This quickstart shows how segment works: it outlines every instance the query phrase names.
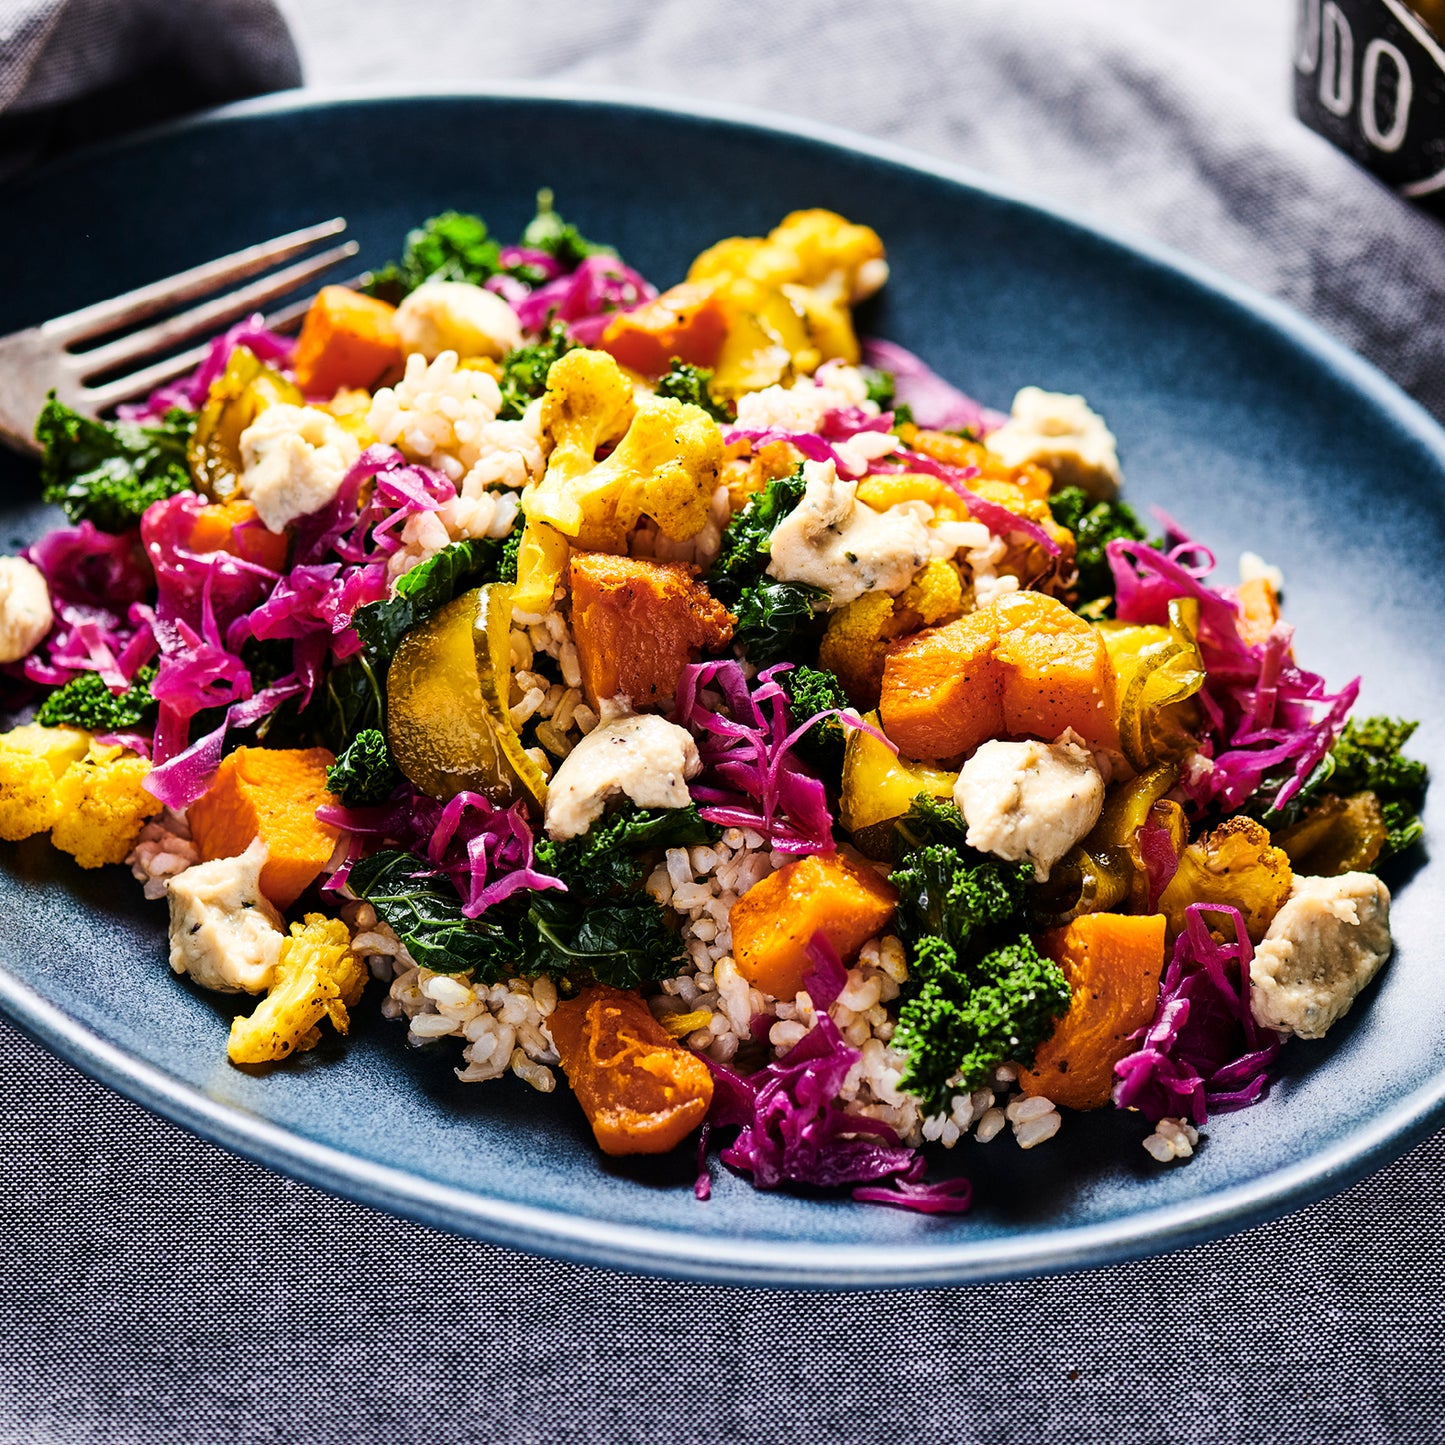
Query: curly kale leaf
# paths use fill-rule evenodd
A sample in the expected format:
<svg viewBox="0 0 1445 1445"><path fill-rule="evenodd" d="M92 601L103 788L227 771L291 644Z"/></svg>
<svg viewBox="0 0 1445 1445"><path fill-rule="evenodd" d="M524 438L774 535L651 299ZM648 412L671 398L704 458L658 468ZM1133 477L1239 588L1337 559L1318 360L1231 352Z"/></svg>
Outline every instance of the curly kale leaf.
<svg viewBox="0 0 1445 1445"><path fill-rule="evenodd" d="M674 357L667 373L656 382L656 394L661 397L670 398L698 406L719 422L728 423L733 419L728 407L714 396L710 388L712 373L708 368L691 365Z"/></svg>
<svg viewBox="0 0 1445 1445"><path fill-rule="evenodd" d="M135 526L148 507L193 485L185 454L195 423L195 415L175 408L157 424L144 426L125 422L106 423L86 417L59 402L52 391L38 418L35 434L43 449L41 472L44 500L62 508L73 523L89 521L102 531L118 533Z"/></svg>
<svg viewBox="0 0 1445 1445"><path fill-rule="evenodd" d="M620 988L633 988L676 972L685 962L686 954L679 935L669 925L661 906L646 894L635 892L597 900L570 893L544 892L533 894L526 922L527 952L530 973L537 969L591 979Z"/></svg>
<svg viewBox="0 0 1445 1445"><path fill-rule="evenodd" d="M828 595L819 589L802 584L764 578L742 589L731 608L736 618L733 639L755 666L763 667L799 654L802 637L814 630L819 605Z"/></svg>
<svg viewBox="0 0 1445 1445"><path fill-rule="evenodd" d="M777 524L799 504L806 489L801 465L788 476L770 481L762 490L752 496L723 533L719 552L708 574L708 583L713 593L730 606L745 588L762 578L771 559L770 538Z"/></svg>
<svg viewBox="0 0 1445 1445"><path fill-rule="evenodd" d="M138 669L130 685L117 693L97 673L85 671L51 693L37 710L36 721L50 727L67 725L100 734L119 732L136 727L148 718L156 706L150 687L158 669L151 664Z"/></svg>
<svg viewBox="0 0 1445 1445"><path fill-rule="evenodd" d="M396 583L396 596L359 607L351 619L373 666L384 671L405 634L467 589L499 580L507 549L505 539L475 538L452 543L401 576Z"/></svg>
<svg viewBox="0 0 1445 1445"><path fill-rule="evenodd" d="M985 1085L997 1064L1012 1060L1027 1061L1052 1029L1053 1021L1068 1009L1071 991L1060 966L1040 954L1026 933L987 951L966 968L961 966L957 949L939 937L924 938L914 950L907 998L901 1008L892 1043L909 1057L902 1079L903 1087L922 1099L929 1113L946 1109L949 1096Z"/></svg>
<svg viewBox="0 0 1445 1445"><path fill-rule="evenodd" d="M796 728L819 714L847 710L850 704L836 675L829 670L800 665L781 675L779 680L788 697L791 725ZM798 740L794 750L802 757L836 776L841 774L847 731L837 717L828 717L815 725Z"/></svg>
<svg viewBox="0 0 1445 1445"><path fill-rule="evenodd" d="M593 242L583 236L576 226L565 221L556 210L552 190L545 188L537 193L537 213L521 234L521 244L542 251L551 256L565 269L573 269L590 255L617 255L614 247Z"/></svg>
<svg viewBox="0 0 1445 1445"><path fill-rule="evenodd" d="M353 863L346 881L356 896L367 901L393 930L418 965L439 973L471 973L479 982L499 983L523 970L535 972L526 959L526 943L512 918L503 918L498 911L473 920L464 916L460 897L445 877L438 877L425 861L401 850L383 850Z"/></svg>
<svg viewBox="0 0 1445 1445"><path fill-rule="evenodd" d="M383 802L402 779L391 755L384 735L378 729L366 728L357 733L327 771L327 787L347 807L371 806Z"/></svg>
<svg viewBox="0 0 1445 1445"><path fill-rule="evenodd" d="M477 215L448 211L427 220L407 234L402 258L370 274L363 283L364 291L394 304L429 280L460 281L481 284L500 269L500 244L490 236L485 222Z"/></svg>
<svg viewBox="0 0 1445 1445"><path fill-rule="evenodd" d="M959 850L966 849L967 824L955 803L922 793L912 800L908 813L894 823L894 854L900 859L910 851L940 844ZM971 857L978 858L983 856L968 850Z"/></svg>
<svg viewBox="0 0 1445 1445"><path fill-rule="evenodd" d="M551 322L536 342L513 349L502 359L500 385L502 400L498 415L502 419L520 419L531 401L543 395L551 366L561 357L578 345L560 323Z"/></svg>
<svg viewBox="0 0 1445 1445"><path fill-rule="evenodd" d="M1128 504L1116 501L1094 501L1081 488L1068 486L1048 499L1055 521L1071 530L1075 536L1078 579L1076 586L1078 607L1114 597L1114 580L1105 549L1108 542L1115 539L1145 540L1147 533Z"/></svg>
<svg viewBox="0 0 1445 1445"><path fill-rule="evenodd" d="M599 895L635 888L642 882L642 857L648 850L709 844L717 839L720 830L701 819L694 804L675 809L642 809L629 801L620 810L597 821L585 834L558 843L546 838L538 842L536 852L539 869L563 879L571 891Z"/></svg>
<svg viewBox="0 0 1445 1445"><path fill-rule="evenodd" d="M518 557L524 529L519 522L503 541L497 568L497 581L507 585L515 585L518 577Z"/></svg>
<svg viewBox="0 0 1445 1445"><path fill-rule="evenodd" d="M910 851L890 878L900 894L896 924L913 956L893 1043L909 1057L902 1081L932 1112L944 1107L951 1087L966 1091L984 1084L992 1067L1011 1059L1027 1063L1057 1017L1067 1009L1071 991L1060 968L1040 954L1023 931L1026 889L1032 869L988 859L963 847L938 842ZM952 826L940 804L931 812L916 807L910 814L917 827Z"/></svg>

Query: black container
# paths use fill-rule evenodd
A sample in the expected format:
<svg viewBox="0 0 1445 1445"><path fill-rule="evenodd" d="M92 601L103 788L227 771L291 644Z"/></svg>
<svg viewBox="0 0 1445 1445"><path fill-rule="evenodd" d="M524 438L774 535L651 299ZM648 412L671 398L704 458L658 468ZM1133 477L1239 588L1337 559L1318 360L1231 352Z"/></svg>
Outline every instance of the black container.
<svg viewBox="0 0 1445 1445"><path fill-rule="evenodd" d="M1395 0L1299 0L1295 52L1295 104L1300 118L1419 205L1445 218L1445 38L1445 5L1439 0L1420 0L1417 7Z"/></svg>

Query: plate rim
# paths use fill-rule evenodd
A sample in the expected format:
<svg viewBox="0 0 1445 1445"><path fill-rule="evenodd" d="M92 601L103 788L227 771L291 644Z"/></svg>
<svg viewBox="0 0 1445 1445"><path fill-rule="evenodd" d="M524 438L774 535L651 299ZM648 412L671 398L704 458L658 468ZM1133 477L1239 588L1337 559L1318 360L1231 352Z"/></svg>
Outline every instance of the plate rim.
<svg viewBox="0 0 1445 1445"><path fill-rule="evenodd" d="M831 1289L959 1285L1090 1269L1178 1250L1267 1222L1339 1191L1403 1154L1445 1117L1445 1072L1318 1154L1211 1195L1144 1210L1120 1219L1003 1239L897 1245L821 1244L729 1237L727 1258L719 1258L715 1237L574 1215L548 1207L505 1201L429 1180L323 1143L219 1101L114 1043L42 996L7 965L0 965L0 1009L31 1036L86 1074L160 1116L222 1147L326 1191L425 1224L531 1253L599 1267L717 1283ZM422 90L390 85L330 86L282 92L214 108L68 155L0 186L45 184L71 165L146 146L160 139L259 115L308 112L348 105L508 100L650 112L825 145L1021 205L1182 276L1290 339L1332 373L1373 402L1445 467L1445 429L1379 369L1290 307L1163 243L960 164L833 125L744 105L688 102L670 96L612 86L517 81Z"/></svg>

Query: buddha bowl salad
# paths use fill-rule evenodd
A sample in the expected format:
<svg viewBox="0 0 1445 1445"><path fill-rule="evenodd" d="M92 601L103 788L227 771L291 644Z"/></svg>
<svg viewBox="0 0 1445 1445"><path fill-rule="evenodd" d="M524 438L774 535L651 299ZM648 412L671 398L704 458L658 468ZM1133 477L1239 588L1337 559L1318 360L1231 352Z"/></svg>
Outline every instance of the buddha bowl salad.
<svg viewBox="0 0 1445 1445"><path fill-rule="evenodd" d="M664 293L557 215L547 192L518 245L500 245L477 217L447 212L409 234L399 263L316 297L294 342L251 318L217 338L200 369L109 424L49 402L38 421L45 494L70 521L0 565L0 651L16 724L0 740L0 836L46 833L84 868L124 862L170 912L170 967L238 1000L228 1051L237 1066L277 1064L347 1026L370 981L412 1042L456 1050L463 1082L514 1074L544 1093L563 1075L605 1153L664 1153L696 1137L705 1198L709 1136L757 1187L847 1187L857 1199L934 1212L968 1207L966 1180L926 1181L924 1146L1011 1133L1024 1149L1051 1138L1068 1110L1130 1109L1155 1160L1189 1156L1208 1114L1257 1102L1289 1036L1321 1037L1390 955L1389 892L1373 870L1416 843L1426 769L1401 754L1413 724L1351 717L1359 680L1334 689L1295 658L1277 573L1246 553L1238 584L1212 584L1213 557L1169 526L1153 541L1121 501L1115 438L1081 397L1024 388L1005 417L974 403L897 345L858 342L851 310L887 280L884 246L873 230L821 209L790 214L768 236L721 240Z"/></svg>

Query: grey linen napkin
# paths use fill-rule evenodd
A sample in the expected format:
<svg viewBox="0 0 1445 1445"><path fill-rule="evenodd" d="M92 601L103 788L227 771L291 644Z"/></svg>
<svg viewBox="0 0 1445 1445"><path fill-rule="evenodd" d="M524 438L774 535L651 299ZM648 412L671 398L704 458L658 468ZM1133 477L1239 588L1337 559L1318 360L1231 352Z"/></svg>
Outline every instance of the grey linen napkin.
<svg viewBox="0 0 1445 1445"><path fill-rule="evenodd" d="M1441 1137L1354 1189L1269 1227L1164 1258L1088 1274L968 1289L829 1296L688 1286L538 1260L415 1226L322 1194L215 1149L90 1082L6 1025L0 1028L0 1442L78 1442L389 1442L821 1442L1268 1441L1409 1442L1441 1439ZM1161 7L1156 0L924 0L863 4L595 0L587 6L451 0L295 0L287 8L312 80L426 84L535 77L604 81L765 105L838 122L960 160L1175 244L1308 312L1445 416L1445 234L1287 117L1288 14L1284 0L1219 0L1207 7ZM10 116L7 36L0 23L0 110ZM268 7L234 1L209 13L258 16Z"/></svg>

